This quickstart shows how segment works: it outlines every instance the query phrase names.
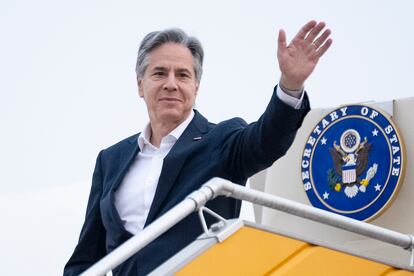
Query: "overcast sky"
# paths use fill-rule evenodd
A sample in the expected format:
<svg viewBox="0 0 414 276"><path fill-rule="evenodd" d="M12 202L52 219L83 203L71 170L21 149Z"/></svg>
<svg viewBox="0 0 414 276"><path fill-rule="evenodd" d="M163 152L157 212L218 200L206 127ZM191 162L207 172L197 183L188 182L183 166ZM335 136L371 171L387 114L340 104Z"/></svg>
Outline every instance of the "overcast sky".
<svg viewBox="0 0 414 276"><path fill-rule="evenodd" d="M324 20L332 30L333 45L305 85L313 107L330 107L342 104L374 100L383 101L414 96L412 84L414 58L413 21L414 5L412 1L194 1L101 1L3 0L0 4L0 123L1 129L0 158L1 184L0 208L3 220L0 239L4 239L1 254L3 274L22 275L33 269L39 271L38 275L57 275L73 249L83 217L94 161L99 150L141 130L148 120L145 105L137 95L134 67L138 43L150 31L179 26L202 41L206 53L203 79L196 107L214 123L237 115L253 122L263 111L280 76L276 58L277 30L284 27L290 40L301 26L310 19Z"/></svg>

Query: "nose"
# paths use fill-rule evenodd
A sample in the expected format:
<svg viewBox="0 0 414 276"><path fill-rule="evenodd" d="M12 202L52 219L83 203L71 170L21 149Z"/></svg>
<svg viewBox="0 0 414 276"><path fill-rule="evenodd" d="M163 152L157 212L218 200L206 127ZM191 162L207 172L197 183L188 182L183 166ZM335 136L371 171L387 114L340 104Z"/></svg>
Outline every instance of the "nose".
<svg viewBox="0 0 414 276"><path fill-rule="evenodd" d="M178 88L176 79L175 74L172 74L170 73L163 86L163 90L170 92L176 91Z"/></svg>

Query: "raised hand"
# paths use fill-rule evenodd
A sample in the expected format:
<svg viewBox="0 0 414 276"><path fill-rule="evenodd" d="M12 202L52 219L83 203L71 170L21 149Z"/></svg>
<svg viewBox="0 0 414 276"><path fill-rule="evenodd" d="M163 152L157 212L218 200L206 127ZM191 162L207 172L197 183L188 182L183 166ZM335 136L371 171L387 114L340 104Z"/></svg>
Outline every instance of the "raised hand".
<svg viewBox="0 0 414 276"><path fill-rule="evenodd" d="M286 35L285 31L281 29L279 32L278 41L278 49L277 53L280 69L282 74L280 84L284 87L290 90L301 90L305 81L313 71L321 56L328 50L332 43L332 39L327 37L332 33L328 28L321 34L320 34L326 25L324 22L317 22L312 20L303 26L298 33L292 40L288 46L286 42Z"/></svg>

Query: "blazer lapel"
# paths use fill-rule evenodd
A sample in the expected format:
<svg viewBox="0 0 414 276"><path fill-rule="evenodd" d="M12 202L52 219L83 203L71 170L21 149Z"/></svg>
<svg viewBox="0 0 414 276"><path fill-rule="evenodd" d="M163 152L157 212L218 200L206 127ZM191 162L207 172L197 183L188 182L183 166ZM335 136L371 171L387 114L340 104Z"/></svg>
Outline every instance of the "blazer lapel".
<svg viewBox="0 0 414 276"><path fill-rule="evenodd" d="M157 216L159 210L174 184L177 177L181 169L185 162L189 152L189 147L192 147L193 143L201 139L204 133L208 132L208 121L199 113L196 110L194 118L178 140L177 141L169 153L164 159L163 165L161 173L154 198L146 221L145 226L152 222Z"/></svg>
<svg viewBox="0 0 414 276"><path fill-rule="evenodd" d="M137 140L138 134L129 139L127 146L123 149L119 158L119 171L117 175L112 183L109 187L110 190L107 197L103 200L110 206L110 213L116 226L125 238L125 239L130 237L133 235L124 228L124 224L121 219L115 205L115 192L121 183L132 162L140 150L138 146Z"/></svg>
<svg viewBox="0 0 414 276"><path fill-rule="evenodd" d="M131 138L128 142L129 142L128 146L124 148L119 159L120 166L119 167L120 169L118 174L115 179L114 183L112 186L112 191L116 190L119 186L133 160L134 160L139 151L140 151L137 140L138 134Z"/></svg>

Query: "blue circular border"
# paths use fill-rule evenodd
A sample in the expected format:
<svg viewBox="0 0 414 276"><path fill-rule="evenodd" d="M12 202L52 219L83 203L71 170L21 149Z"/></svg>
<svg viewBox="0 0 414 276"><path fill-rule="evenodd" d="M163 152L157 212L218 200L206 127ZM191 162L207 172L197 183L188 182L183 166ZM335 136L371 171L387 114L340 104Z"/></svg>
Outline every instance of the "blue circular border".
<svg viewBox="0 0 414 276"><path fill-rule="evenodd" d="M301 163L301 178L308 198L313 206L322 209L349 217L359 220L370 220L381 214L388 207L397 194L403 180L405 172L405 149L402 137L394 123L381 111L366 105L349 105L342 106L330 112L316 124L307 140L303 151ZM358 128L361 123L365 125L371 124L374 129L378 129L378 139L384 138L388 146L387 151L390 154L385 154L383 163L389 164L388 175L387 180L381 184L382 189L376 197L365 205L361 205L362 203L355 198L349 200L350 204L359 205L359 207L354 209L342 210L337 207L332 207L333 203L329 203L317 192L328 189L326 180L318 179L314 179L313 169L317 169L319 160L326 167L327 157L319 158L314 156L315 152L322 142L321 140L328 131L335 128L340 129L349 128L348 124ZM392 146L400 148L394 155L392 149ZM398 176L393 176L393 168L397 168ZM393 167L393 159L400 159L400 163L396 162ZM384 175L383 168L379 167L378 171ZM380 156L382 156L385 147L381 147L381 152ZM375 144L372 148L372 152L376 151ZM330 192L336 194L330 186ZM361 132L367 132L366 128L361 130ZM369 186L374 186L374 183L370 183ZM363 120L359 124L357 120ZM363 172L364 175L369 166Z"/></svg>

